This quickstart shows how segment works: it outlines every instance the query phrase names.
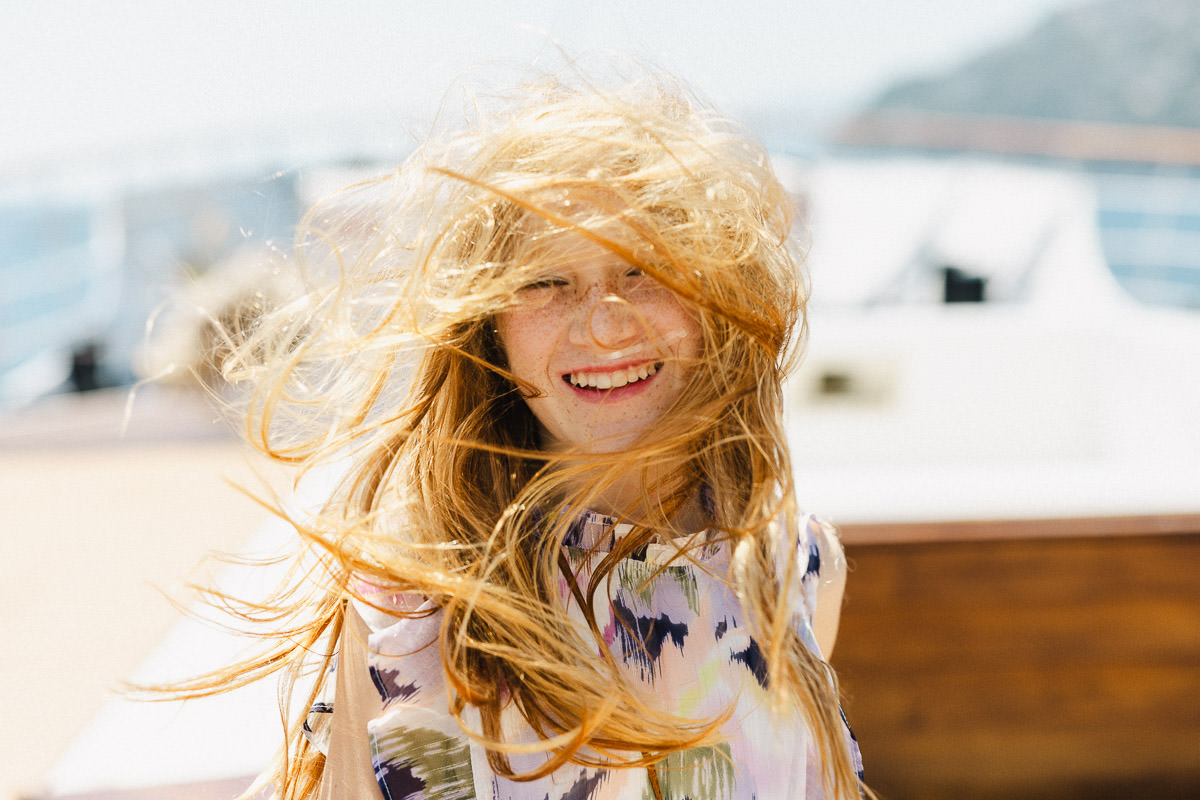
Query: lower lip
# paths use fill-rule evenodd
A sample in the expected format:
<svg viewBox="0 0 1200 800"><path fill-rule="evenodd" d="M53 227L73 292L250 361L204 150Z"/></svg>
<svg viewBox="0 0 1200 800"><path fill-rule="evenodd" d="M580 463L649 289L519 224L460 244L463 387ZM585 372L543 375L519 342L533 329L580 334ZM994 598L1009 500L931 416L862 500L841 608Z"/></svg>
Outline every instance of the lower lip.
<svg viewBox="0 0 1200 800"><path fill-rule="evenodd" d="M659 371L655 374L626 385L608 389L584 389L565 381L566 386L573 391L574 395L585 402L593 403L616 402L635 397L647 389L652 382L658 377Z"/></svg>

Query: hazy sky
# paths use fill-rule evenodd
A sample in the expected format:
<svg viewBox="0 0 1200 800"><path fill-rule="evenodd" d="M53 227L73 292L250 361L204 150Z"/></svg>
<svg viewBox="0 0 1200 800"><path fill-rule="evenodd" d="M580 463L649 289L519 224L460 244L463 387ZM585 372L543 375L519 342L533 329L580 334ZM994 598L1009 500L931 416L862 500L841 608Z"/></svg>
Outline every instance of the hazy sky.
<svg viewBox="0 0 1200 800"><path fill-rule="evenodd" d="M735 114L766 107L840 108L869 96L893 78L951 65L978 49L1026 30L1055 8L1079 4L1080 0L1005 0L988 4L957 0L635 0L572 2L565 0L181 0L0 0L0 102L6 113L0 129L0 178L5 167L137 147L140 142L316 124L370 112L413 121L428 117L453 77L479 63L525 64L553 58L558 44L573 53L602 47L630 51L684 76L719 106Z"/></svg>

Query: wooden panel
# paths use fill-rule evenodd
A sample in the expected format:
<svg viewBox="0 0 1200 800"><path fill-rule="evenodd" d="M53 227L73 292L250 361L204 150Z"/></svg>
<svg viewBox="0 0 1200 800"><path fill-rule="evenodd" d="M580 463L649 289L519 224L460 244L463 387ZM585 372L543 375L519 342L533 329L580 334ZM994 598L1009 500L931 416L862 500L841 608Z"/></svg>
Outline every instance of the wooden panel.
<svg viewBox="0 0 1200 800"><path fill-rule="evenodd" d="M1162 514L1151 516L1084 517L1003 520L978 520L857 524L841 526L843 538L848 544L912 543L926 541L978 541L988 539L1016 539L1131 536L1171 534L1190 534L1200 531L1200 514Z"/></svg>
<svg viewBox="0 0 1200 800"><path fill-rule="evenodd" d="M851 529L846 536L851 575L834 664L840 674L847 712L863 747L868 783L887 800L910 798L1200 798L1200 534L1057 538L1050 532L1020 540L924 541L914 543L856 544Z"/></svg>

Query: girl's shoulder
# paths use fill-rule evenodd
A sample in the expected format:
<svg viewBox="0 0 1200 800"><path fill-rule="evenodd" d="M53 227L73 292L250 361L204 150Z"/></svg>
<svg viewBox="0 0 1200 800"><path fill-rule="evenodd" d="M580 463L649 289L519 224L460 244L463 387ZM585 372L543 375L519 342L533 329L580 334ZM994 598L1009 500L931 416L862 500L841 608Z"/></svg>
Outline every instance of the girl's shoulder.
<svg viewBox="0 0 1200 800"><path fill-rule="evenodd" d="M798 555L806 560L805 569L805 577L828 579L839 571L845 572L844 552L839 535L835 526L827 520L812 514L807 514L802 518L800 535L798 545Z"/></svg>
<svg viewBox="0 0 1200 800"><path fill-rule="evenodd" d="M398 621L404 619L424 619L437 613L437 607L429 598L422 594L414 592L407 592L384 586L369 577L355 576L350 581L348 587L349 603L372 633L392 626Z"/></svg>
<svg viewBox="0 0 1200 800"><path fill-rule="evenodd" d="M802 587L805 609L820 651L825 658L829 658L836 640L847 574L847 564L842 544L836 528L829 521L808 514L804 519L803 533L798 558L805 560Z"/></svg>

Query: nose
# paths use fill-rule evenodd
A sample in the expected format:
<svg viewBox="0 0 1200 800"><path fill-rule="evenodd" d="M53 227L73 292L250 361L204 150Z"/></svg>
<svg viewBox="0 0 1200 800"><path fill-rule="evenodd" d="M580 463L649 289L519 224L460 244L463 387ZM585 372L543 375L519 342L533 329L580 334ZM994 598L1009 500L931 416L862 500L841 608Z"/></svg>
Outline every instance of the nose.
<svg viewBox="0 0 1200 800"><path fill-rule="evenodd" d="M606 283L598 283L587 287L573 313L570 329L571 343L583 346L597 346L607 349L615 350L627 346L638 337L641 327L637 311L627 299L619 295Z"/></svg>

